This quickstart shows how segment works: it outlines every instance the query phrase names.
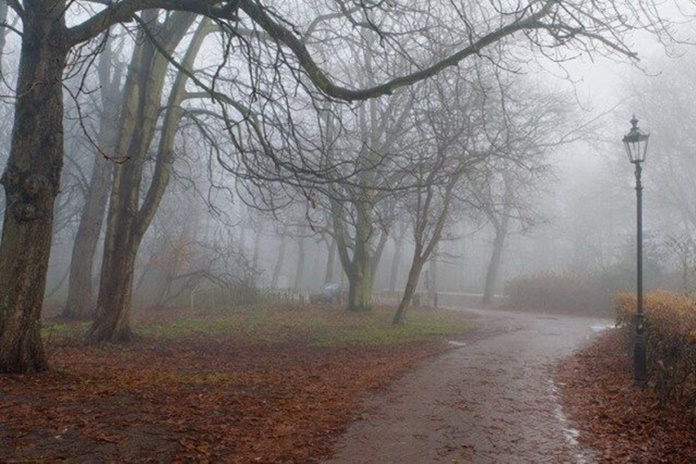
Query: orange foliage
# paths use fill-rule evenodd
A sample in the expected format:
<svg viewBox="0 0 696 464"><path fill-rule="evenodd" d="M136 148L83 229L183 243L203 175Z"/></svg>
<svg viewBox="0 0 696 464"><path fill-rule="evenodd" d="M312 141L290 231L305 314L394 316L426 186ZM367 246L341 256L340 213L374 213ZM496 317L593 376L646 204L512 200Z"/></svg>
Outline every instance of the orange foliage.
<svg viewBox="0 0 696 464"><path fill-rule="evenodd" d="M684 464L696 462L696 433L689 410L677 404L660 405L658 392L653 389L636 389L633 384L632 346L626 344L626 339L620 331L605 331L592 345L562 362L556 371L555 382L559 386L564 411L575 428L580 430L579 440L584 447L597 451L589 461L601 464L632 463L659 463Z"/></svg>
<svg viewBox="0 0 696 464"><path fill-rule="evenodd" d="M696 301L687 297L666 292L655 292L646 296L644 303L646 346L652 384L658 389L661 403L673 402L689 407L696 405ZM632 327L636 312L636 295L620 294L614 300L618 326Z"/></svg>
<svg viewBox="0 0 696 464"><path fill-rule="evenodd" d="M379 346L317 347L307 342L304 331L271 341L242 335L193 333L174 339L145 338L132 345L87 346L70 337L54 339L48 345L54 370L36 376L0 375L0 462L142 462L153 459L159 462L270 463L311 462L328 457L335 440L353 419L362 399L369 391L385 387L417 363L449 348L438 340ZM162 323L164 319L178 320L175 313L148 314Z"/></svg>

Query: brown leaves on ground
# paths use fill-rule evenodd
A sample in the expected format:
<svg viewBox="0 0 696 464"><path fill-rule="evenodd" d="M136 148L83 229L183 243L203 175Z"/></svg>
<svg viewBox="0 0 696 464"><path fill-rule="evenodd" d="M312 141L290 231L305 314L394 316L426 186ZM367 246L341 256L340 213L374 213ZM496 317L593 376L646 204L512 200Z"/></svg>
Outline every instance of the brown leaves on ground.
<svg viewBox="0 0 696 464"><path fill-rule="evenodd" d="M365 346L319 347L291 338L276 343L221 335L199 334L182 340L146 339L131 345L86 346L70 338L53 341L49 345L53 370L44 374L28 376L0 376L0 461L139 462L312 462L329 455L333 443L354 417L367 392L384 387L418 362L446 349L446 344L438 341L412 342L386 346Z"/></svg>
<svg viewBox="0 0 696 464"><path fill-rule="evenodd" d="M607 463L696 463L696 425L693 421L692 411L660 406L656 392L650 389L640 389L633 386L633 356L630 343L626 343L625 336L620 330L611 330L604 334L591 346L563 363L557 371L556 380L561 390L564 410L575 427L580 430L580 442L599 451L598 461Z"/></svg>

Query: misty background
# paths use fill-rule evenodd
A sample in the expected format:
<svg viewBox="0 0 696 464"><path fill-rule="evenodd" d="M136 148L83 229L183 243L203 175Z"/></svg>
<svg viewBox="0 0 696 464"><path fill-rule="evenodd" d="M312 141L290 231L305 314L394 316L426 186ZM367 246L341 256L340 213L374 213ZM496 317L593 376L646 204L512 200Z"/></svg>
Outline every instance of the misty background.
<svg viewBox="0 0 696 464"><path fill-rule="evenodd" d="M469 64L427 83L386 98L350 105L336 104L317 109L308 99L291 103L294 128L284 141L282 117L267 122L279 135L270 137L293 158L259 161L260 154L248 159L235 156L236 141L203 99L189 105L177 131L169 185L138 250L132 283L136 304L161 308L176 305L212 305L254 301L268 293L308 298L333 281L348 289L349 280L342 266L336 231L342 227L353 240L359 235L360 204L371 203L369 240L372 254L374 301L398 301L409 277L422 198L413 193L428 182L443 187L457 174L456 203L448 213L441 235L418 276L417 293L438 294L441 304L487 299L499 302L525 279L584 282L603 296L634 288L635 268L635 196L633 171L621 142L635 113L641 128L651 136L644 172L646 288L666 288L689 294L695 289L696 245L692 237L696 219L693 101L696 54L688 44L664 46L651 37L637 37L642 59L636 65L610 58L580 56L560 63L520 52L517 61ZM109 97L95 65L83 76L76 72L66 83L66 159L57 206L46 296L47 305L65 306L76 237L96 165L125 162L99 148L99 125L115 121L103 115L125 81L132 44L127 32L110 41L109 67L116 94ZM453 152L462 146L499 151L489 160L461 171L435 163L438 144ZM0 142L3 161L9 151L12 99L2 100ZM321 158L302 159L303 149L341 160L341 167L320 178L303 170L322 171ZM391 66L390 61L347 49L344 74L351 74L350 60L363 60L364 67ZM104 230L102 226L92 271L92 287L97 288ZM4 85L12 85L15 53L3 56ZM144 159L144 180L155 177L155 144ZM460 104L476 110L466 116L447 105L466 94L468 99ZM205 44L195 63L207 74ZM176 85L176 74L170 69L164 81L165 90ZM693 26L685 24L677 35L693 37ZM370 85L375 76L352 76ZM426 179L429 170L442 169L442 174ZM496 139L505 128L505 142ZM469 139L455 138L468 130Z"/></svg>

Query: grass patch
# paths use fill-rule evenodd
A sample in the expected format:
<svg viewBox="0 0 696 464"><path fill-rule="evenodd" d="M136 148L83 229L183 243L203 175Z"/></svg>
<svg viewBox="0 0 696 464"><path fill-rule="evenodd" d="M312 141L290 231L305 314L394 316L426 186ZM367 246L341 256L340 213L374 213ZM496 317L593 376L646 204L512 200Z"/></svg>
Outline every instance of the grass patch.
<svg viewBox="0 0 696 464"><path fill-rule="evenodd" d="M398 326L392 325L393 311L378 310L368 314L360 323L334 327L334 330L328 331L320 336L315 343L322 346L349 345L374 345L391 344L440 338L461 336L471 329L470 319L460 311L447 310L412 312L404 325Z"/></svg>
<svg viewBox="0 0 696 464"><path fill-rule="evenodd" d="M44 323L41 328L41 335L44 340L72 338L80 338L86 333L91 324L89 321L84 321L80 322Z"/></svg>
<svg viewBox="0 0 696 464"><path fill-rule="evenodd" d="M269 344L301 339L312 345L325 346L336 346L361 344L370 345L389 344L458 336L470 330L469 319L465 313L452 310L422 311L411 311L404 326L392 326L393 308L379 307L369 312L352 313L338 307L321 307L309 305L286 306L236 308L225 311L201 312L171 321L153 321L137 326L138 333L144 337L169 340L196 336L229 337Z"/></svg>
<svg viewBox="0 0 696 464"><path fill-rule="evenodd" d="M382 345L460 336L470 330L470 320L466 313L454 310L419 311L415 310L409 313L405 324L401 326L392 326L394 308L381 306L367 312L351 313L338 306L294 305L254 306L218 310L145 312L136 314L132 325L137 334L145 339L171 341L196 338L224 338L252 344L274 344L300 340L306 345L323 346ZM42 337L47 340L68 339L80 339L87 331L91 322L46 323L42 329Z"/></svg>

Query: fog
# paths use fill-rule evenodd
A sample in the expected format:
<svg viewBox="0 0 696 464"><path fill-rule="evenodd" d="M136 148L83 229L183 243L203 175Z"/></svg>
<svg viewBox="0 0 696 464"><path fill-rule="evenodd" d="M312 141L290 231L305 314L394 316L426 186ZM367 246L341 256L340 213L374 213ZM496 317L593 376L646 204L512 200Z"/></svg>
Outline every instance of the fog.
<svg viewBox="0 0 696 464"><path fill-rule="evenodd" d="M171 179L136 252L132 282L134 301L144 307L219 305L223 299L251 302L266 294L308 300L332 282L355 292L362 287L356 276L371 282L362 290L371 294L359 305L383 302L398 303L410 281L430 305L435 292L443 305L505 297L510 281L529 276L616 274L615 291L631 289L631 261L635 248L635 198L633 169L620 142L634 113L651 139L644 174L645 239L651 266L647 287L688 290L694 266L691 233L693 223L690 149L689 106L668 106L691 100L688 73L696 58L689 45L661 42L651 34L632 35L630 48L640 50L640 61L600 52L559 56L517 51L514 59L490 53L491 66L482 60L462 65L418 86L361 103L312 102L312 93L296 90L294 100L283 101L284 87L239 74L239 83L225 82L228 92L247 96L262 88L270 94L254 111L263 112L267 133L260 137L250 126L236 130L213 114L215 105L198 99L181 103L186 111L172 137ZM56 210L45 300L48 306L66 306L76 236L85 207L91 170L104 158L119 171L120 162L100 140L99 117L104 109L94 96L107 92L94 67L84 76L77 74L66 83L66 161ZM359 55L347 45L336 55L335 73L370 86L380 78L345 64L357 60L365 68L397 66L387 55ZM115 39L109 68L118 94L127 86L124 74L134 47L125 35ZM136 206L147 207L149 183L158 176L157 144L167 137L159 134L142 150L143 180ZM105 228L100 226L91 279L91 302L99 285ZM177 80L174 68L163 79L163 93L155 98L164 103ZM202 75L216 65L206 50L194 60ZM194 39L186 38L177 50L179 59ZM11 101L3 102L6 125L12 113ZM688 35L693 29L686 23L674 35ZM152 130L166 131L164 115ZM3 147L9 147L9 129L2 136ZM371 50L373 37L361 46ZM211 48L205 37L203 51Z"/></svg>
<svg viewBox="0 0 696 464"><path fill-rule="evenodd" d="M635 244L635 193L633 189L633 166L628 163L620 140L630 127L629 119L635 112L642 128L651 133L651 147L644 170L646 244L654 248L660 271L659 282L647 281L648 287L673 286L678 264L667 248L668 239L689 232L690 226L677 205L667 205L658 190L668 179L657 177L667 163L661 152L674 150L660 131L662 113L650 108L649 102L642 101L642 89L658 86L672 78L668 71L687 66L693 54L687 50L679 58L667 58L656 47L650 58L650 74L623 64L605 60L593 64L584 60L567 66L573 80L545 75L539 85L562 90L570 95L565 103L573 108L575 121L582 130L569 141L545 149L544 162L548 171L523 201L533 217L524 219L510 212L512 218L493 292L500 297L505 294L506 283L519 276L599 272L631 258ZM229 174L212 163L207 174L199 172L190 180L192 160L176 166L187 172L173 182L138 255L135 280L135 301L147 305L220 304L209 299L196 301L196 291L205 296L204 288L238 288L240 282L265 292L278 292L308 299L332 281L347 289L349 283L336 250L329 224L325 221L326 207L303 192L288 194L284 206L254 205L249 193L228 179ZM442 305L464 296L469 303L483 296L496 230L480 211L452 213L439 244L420 275L418 292L437 290ZM413 232L403 209L389 226L374 278L374 301L395 303L406 285L413 248ZM81 200L77 195L70 207L74 216L55 234L46 296L50 304L62 305L67 294L67 274Z"/></svg>

